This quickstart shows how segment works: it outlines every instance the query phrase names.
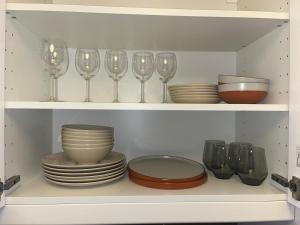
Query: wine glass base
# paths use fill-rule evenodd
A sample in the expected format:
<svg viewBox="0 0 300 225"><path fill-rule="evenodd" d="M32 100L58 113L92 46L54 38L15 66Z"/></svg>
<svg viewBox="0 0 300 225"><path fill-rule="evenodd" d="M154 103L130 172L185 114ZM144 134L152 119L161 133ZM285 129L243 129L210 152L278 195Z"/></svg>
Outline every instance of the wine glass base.
<svg viewBox="0 0 300 225"><path fill-rule="evenodd" d="M88 102L86 103L93 102L89 99L86 99L82 102Z"/></svg>

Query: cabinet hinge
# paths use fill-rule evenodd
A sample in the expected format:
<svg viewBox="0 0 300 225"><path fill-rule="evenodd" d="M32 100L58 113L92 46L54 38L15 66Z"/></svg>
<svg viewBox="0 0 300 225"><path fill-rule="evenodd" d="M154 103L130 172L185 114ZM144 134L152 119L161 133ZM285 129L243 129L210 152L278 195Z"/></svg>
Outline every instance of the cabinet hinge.
<svg viewBox="0 0 300 225"><path fill-rule="evenodd" d="M11 188L20 181L20 176L18 175L14 175L16 176L13 176L6 180L5 183L4 183L0 181L0 193L1 193L5 190L9 190Z"/></svg>

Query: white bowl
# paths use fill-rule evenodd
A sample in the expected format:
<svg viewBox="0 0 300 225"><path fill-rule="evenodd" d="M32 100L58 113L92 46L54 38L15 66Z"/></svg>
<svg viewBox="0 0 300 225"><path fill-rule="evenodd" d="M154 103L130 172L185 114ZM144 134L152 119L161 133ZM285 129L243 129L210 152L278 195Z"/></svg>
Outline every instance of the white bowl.
<svg viewBox="0 0 300 225"><path fill-rule="evenodd" d="M69 143L63 142L62 144L65 149L65 147L70 148L103 148L108 147L113 145L113 142L109 142L100 144L96 144L82 143Z"/></svg>
<svg viewBox="0 0 300 225"><path fill-rule="evenodd" d="M98 147L80 147L68 146L64 145L62 146L64 150L88 150L86 151L91 150L97 150L101 151L103 150L110 149L110 151L113 147L113 144L110 145L109 145Z"/></svg>
<svg viewBox="0 0 300 225"><path fill-rule="evenodd" d="M233 83L229 84L225 84L219 85L219 92L236 91L261 91L268 92L269 86L268 84L262 83Z"/></svg>
<svg viewBox="0 0 300 225"><path fill-rule="evenodd" d="M227 75L222 75L220 74L218 78L219 85L220 84L237 83L262 83L269 84L269 80L267 79L262 78L246 77L241 76Z"/></svg>
<svg viewBox="0 0 300 225"><path fill-rule="evenodd" d="M78 139L76 138L81 138L85 139L90 138L94 139L95 138L100 138L100 139L113 137L113 134L111 133L95 134L89 133L91 134L86 134L74 133L66 132L62 132L62 136L65 137L73 138Z"/></svg>
<svg viewBox="0 0 300 225"><path fill-rule="evenodd" d="M106 126L91 125L81 124L69 124L67 125L63 125L61 129L75 132L91 132L108 131L113 131L114 129L114 128Z"/></svg>
<svg viewBox="0 0 300 225"><path fill-rule="evenodd" d="M114 139L113 138L105 139L97 140L99 139L93 140L94 139L90 140L85 140L71 139L63 138L62 141L62 143L71 144L96 144L113 143L114 141Z"/></svg>
<svg viewBox="0 0 300 225"><path fill-rule="evenodd" d="M68 156L71 159L81 164L95 164L105 158L107 154L111 152L111 149L102 149L104 150L94 149L85 150L79 149L64 149L64 151Z"/></svg>

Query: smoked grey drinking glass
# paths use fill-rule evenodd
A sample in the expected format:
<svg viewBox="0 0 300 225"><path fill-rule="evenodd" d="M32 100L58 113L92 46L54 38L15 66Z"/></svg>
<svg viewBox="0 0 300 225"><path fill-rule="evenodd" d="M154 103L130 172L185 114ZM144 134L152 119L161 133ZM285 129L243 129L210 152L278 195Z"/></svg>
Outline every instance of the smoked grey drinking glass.
<svg viewBox="0 0 300 225"><path fill-rule="evenodd" d="M228 152L226 146L224 146L217 144L214 149L213 151L212 158L211 169L214 174L216 178L221 179L227 179L231 178L234 173L234 171L229 167L227 157L228 159Z"/></svg>
<svg viewBox="0 0 300 225"><path fill-rule="evenodd" d="M251 143L243 142L233 142L229 144L228 159L228 164L232 170L234 170L236 173L238 168L238 163L240 159L240 155L239 157L240 151L246 150L247 152L252 146L252 144Z"/></svg>
<svg viewBox="0 0 300 225"><path fill-rule="evenodd" d="M251 149L247 150L240 151L240 160L238 164L238 174L242 182L245 184L253 186L257 186L261 184L266 178L268 174L267 163L267 162L264 149L259 147L252 147Z"/></svg>
<svg viewBox="0 0 300 225"><path fill-rule="evenodd" d="M206 140L205 142L203 156L203 162L207 168L207 169L211 170L211 166L213 157L213 152L217 144L218 145L226 147L225 146L225 141L221 140Z"/></svg>

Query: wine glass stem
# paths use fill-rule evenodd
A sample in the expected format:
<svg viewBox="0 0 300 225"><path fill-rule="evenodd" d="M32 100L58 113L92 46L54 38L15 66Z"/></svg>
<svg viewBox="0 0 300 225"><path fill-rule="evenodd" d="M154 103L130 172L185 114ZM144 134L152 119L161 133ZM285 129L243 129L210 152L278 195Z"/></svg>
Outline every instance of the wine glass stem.
<svg viewBox="0 0 300 225"><path fill-rule="evenodd" d="M90 79L86 79L86 97L85 102L90 102Z"/></svg>
<svg viewBox="0 0 300 225"><path fill-rule="evenodd" d="M54 78L54 89L53 87L54 95L54 101L58 101L58 79L56 78Z"/></svg>
<svg viewBox="0 0 300 225"><path fill-rule="evenodd" d="M114 101L112 101L116 103L119 102L118 97L118 80L115 80L114 83Z"/></svg>
<svg viewBox="0 0 300 225"><path fill-rule="evenodd" d="M163 84L163 103L167 103L167 84L165 81Z"/></svg>
<svg viewBox="0 0 300 225"><path fill-rule="evenodd" d="M50 78L50 96L49 101L54 101L54 79L52 75Z"/></svg>
<svg viewBox="0 0 300 225"><path fill-rule="evenodd" d="M140 103L145 103L145 97L144 99L145 92L144 87L145 89L145 82L143 81L141 81L141 99Z"/></svg>

